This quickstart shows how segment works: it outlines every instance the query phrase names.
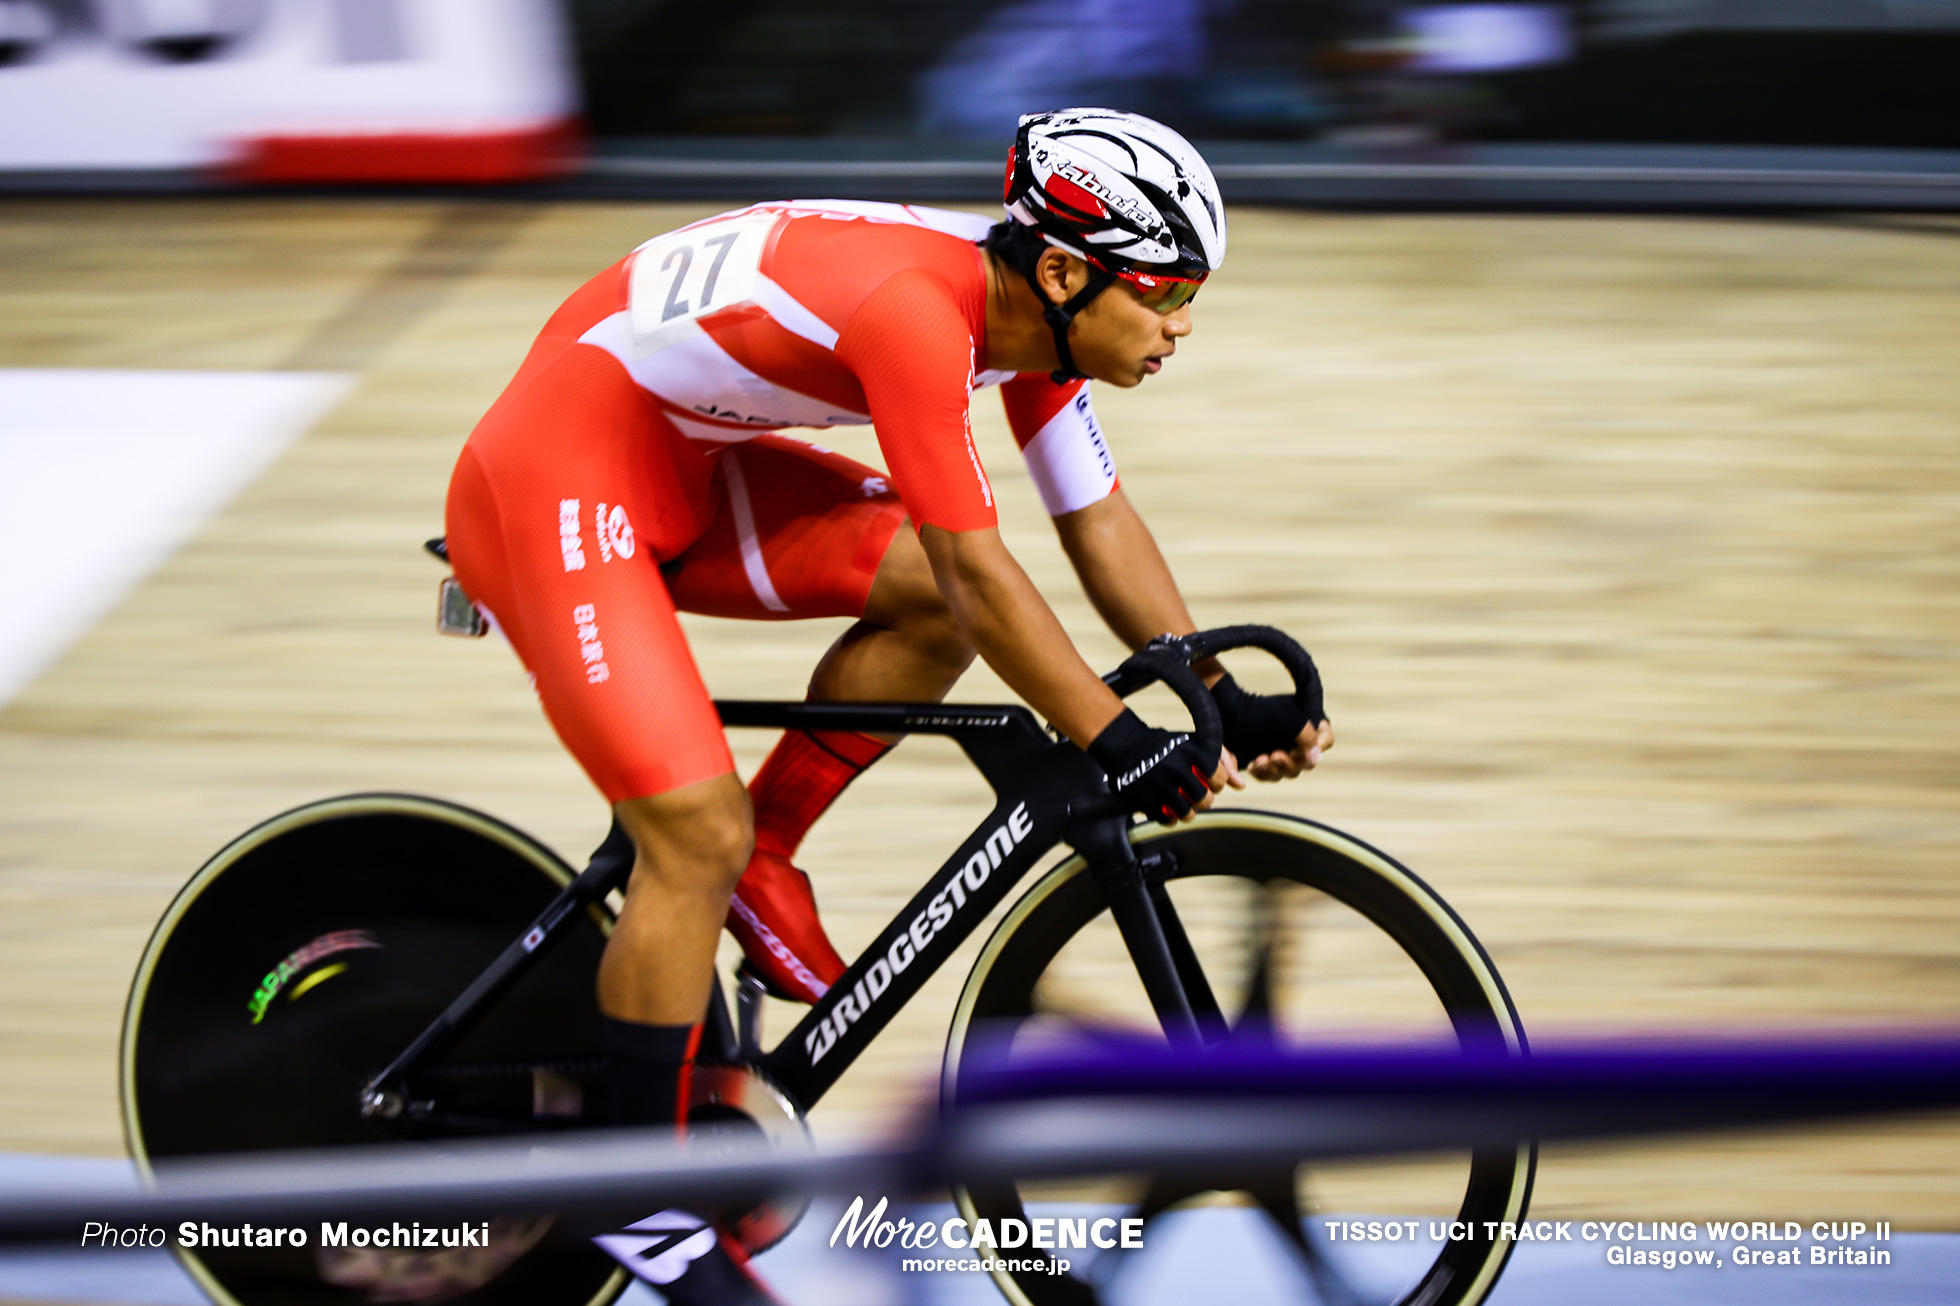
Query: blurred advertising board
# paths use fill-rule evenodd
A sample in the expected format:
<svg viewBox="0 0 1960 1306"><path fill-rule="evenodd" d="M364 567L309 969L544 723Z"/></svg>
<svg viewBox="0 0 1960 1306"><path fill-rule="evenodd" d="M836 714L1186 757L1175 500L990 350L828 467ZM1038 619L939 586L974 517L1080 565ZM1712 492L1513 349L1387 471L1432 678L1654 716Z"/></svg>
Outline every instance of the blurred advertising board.
<svg viewBox="0 0 1960 1306"><path fill-rule="evenodd" d="M258 181L509 181L550 175L562 169L575 137L577 96L568 33L556 0L0 0L0 171L209 170Z"/></svg>

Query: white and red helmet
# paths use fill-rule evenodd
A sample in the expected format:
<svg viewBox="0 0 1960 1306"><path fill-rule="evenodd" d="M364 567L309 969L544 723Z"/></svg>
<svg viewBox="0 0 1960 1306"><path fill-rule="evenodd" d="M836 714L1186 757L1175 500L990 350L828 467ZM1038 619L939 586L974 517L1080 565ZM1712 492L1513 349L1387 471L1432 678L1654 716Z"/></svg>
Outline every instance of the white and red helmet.
<svg viewBox="0 0 1960 1306"><path fill-rule="evenodd" d="M1004 201L1010 219L1035 229L1045 241L1145 290L1170 281L1186 283L1192 289L1221 264L1226 249L1226 219L1216 180L1200 155L1182 135L1147 117L1098 108L1078 108L1023 116L1008 162Z"/></svg>

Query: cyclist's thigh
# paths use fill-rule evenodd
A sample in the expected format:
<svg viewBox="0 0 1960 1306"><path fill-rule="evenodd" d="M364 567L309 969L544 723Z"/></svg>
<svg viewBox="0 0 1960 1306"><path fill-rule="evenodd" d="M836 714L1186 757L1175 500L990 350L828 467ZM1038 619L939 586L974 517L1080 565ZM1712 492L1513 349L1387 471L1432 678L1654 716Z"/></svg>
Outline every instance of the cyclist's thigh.
<svg viewBox="0 0 1960 1306"><path fill-rule="evenodd" d="M622 373L610 381L611 358L579 352L561 386L551 369L534 379L520 403L499 405L470 438L451 484L446 518L450 552L459 581L507 637L533 679L541 703L556 732L608 799L615 802L673 790L733 770L720 722L687 645L649 540L689 512L705 517L705 508L661 468L657 450L675 450L663 421Z"/></svg>
<svg viewBox="0 0 1960 1306"><path fill-rule="evenodd" d="M735 618L782 619L862 615L882 559L904 519L903 507L884 473L844 456L789 437L768 434L730 447L720 456L715 482L716 516L704 535L664 569L677 606L684 611Z"/></svg>

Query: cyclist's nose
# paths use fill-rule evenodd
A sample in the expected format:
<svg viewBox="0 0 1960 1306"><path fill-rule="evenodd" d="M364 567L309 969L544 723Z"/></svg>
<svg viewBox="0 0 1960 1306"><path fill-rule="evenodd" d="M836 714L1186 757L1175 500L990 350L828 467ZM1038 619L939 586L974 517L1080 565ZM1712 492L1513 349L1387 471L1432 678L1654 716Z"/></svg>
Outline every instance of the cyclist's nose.
<svg viewBox="0 0 1960 1306"><path fill-rule="evenodd" d="M1189 306L1187 305L1166 316L1163 323L1163 330L1166 337L1175 340L1191 334L1193 327Z"/></svg>

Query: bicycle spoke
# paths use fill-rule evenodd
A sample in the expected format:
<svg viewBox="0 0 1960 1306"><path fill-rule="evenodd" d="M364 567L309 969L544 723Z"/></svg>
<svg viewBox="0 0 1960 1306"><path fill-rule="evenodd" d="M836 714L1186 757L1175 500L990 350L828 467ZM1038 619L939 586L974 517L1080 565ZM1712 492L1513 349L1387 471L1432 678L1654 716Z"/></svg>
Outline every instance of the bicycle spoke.
<svg viewBox="0 0 1960 1306"><path fill-rule="evenodd" d="M1296 1222L1301 1231L1298 1244L1303 1256L1306 1273L1322 1306L1378 1306L1378 1299L1363 1294L1337 1267L1329 1253L1324 1239L1314 1234L1309 1226Z"/></svg>
<svg viewBox="0 0 1960 1306"><path fill-rule="evenodd" d="M1315 1236L1305 1218L1292 1167L1284 1167L1250 1178L1242 1175L1155 1177L1141 1202L1133 1210L1133 1217L1151 1221L1189 1200L1211 1192L1238 1191L1245 1193L1270 1219L1278 1234L1300 1259L1301 1268L1313 1289L1319 1306L1380 1306L1374 1299L1364 1294L1338 1267L1321 1239Z"/></svg>
<svg viewBox="0 0 1960 1306"><path fill-rule="evenodd" d="M1153 1177L1144 1197L1135 1210L1133 1217L1143 1219L1146 1223L1187 1199L1215 1190L1215 1183L1186 1176L1159 1176Z"/></svg>
<svg viewBox="0 0 1960 1306"><path fill-rule="evenodd" d="M1273 1012L1276 982L1274 967L1278 936L1276 886L1269 884L1260 887L1248 923L1246 951L1251 960L1246 991L1232 1029L1238 1038L1274 1041L1276 1037Z"/></svg>
<svg viewBox="0 0 1960 1306"><path fill-rule="evenodd" d="M1313 1287L1320 1306L1372 1306L1371 1300L1363 1295L1336 1266L1328 1254L1324 1242L1313 1235L1301 1204L1294 1168L1287 1167L1256 1176L1244 1189L1270 1218L1282 1238L1300 1257L1302 1267Z"/></svg>
<svg viewBox="0 0 1960 1306"><path fill-rule="evenodd" d="M1077 994L1043 992L1029 1014L1036 1034L1049 1025L1067 1032L1074 1040L1128 1040L1145 1033L1154 1034L1157 1028L1149 1019L1090 1003Z"/></svg>
<svg viewBox="0 0 1960 1306"><path fill-rule="evenodd" d="M1243 1189L1274 1222L1287 1242L1306 1256L1314 1255L1304 1232L1303 1216L1294 1179L1294 1167L1288 1166L1254 1177Z"/></svg>

